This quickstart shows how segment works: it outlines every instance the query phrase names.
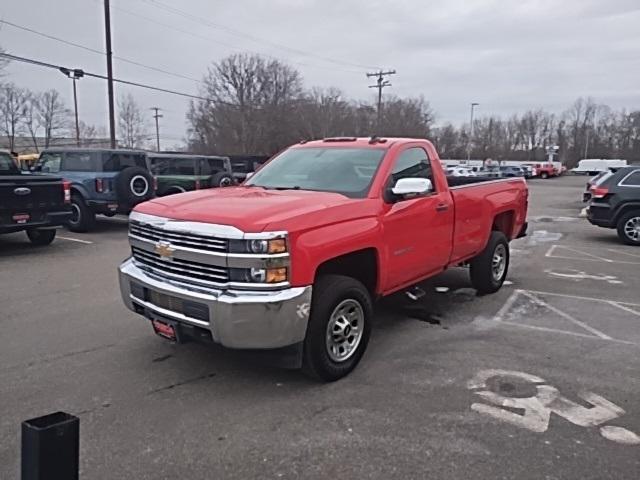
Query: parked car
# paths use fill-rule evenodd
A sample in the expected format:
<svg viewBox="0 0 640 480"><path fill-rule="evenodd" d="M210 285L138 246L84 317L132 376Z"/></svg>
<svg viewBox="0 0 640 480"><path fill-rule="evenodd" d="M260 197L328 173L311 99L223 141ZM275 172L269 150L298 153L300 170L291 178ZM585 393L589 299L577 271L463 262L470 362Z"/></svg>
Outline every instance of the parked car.
<svg viewBox="0 0 640 480"><path fill-rule="evenodd" d="M597 175L589 179L586 185L585 192L584 190L582 199L584 203L588 202L592 198L591 188L595 185L599 184L604 178L609 176L609 174L614 173L619 169L616 168L610 168L609 170L598 173Z"/></svg>
<svg viewBox="0 0 640 480"><path fill-rule="evenodd" d="M10 151L0 150L0 233L9 233L25 231L30 241L36 245L48 245L53 241L56 235L56 228L66 222L71 217L70 200L70 184L55 176L23 174L15 163Z"/></svg>
<svg viewBox="0 0 640 480"><path fill-rule="evenodd" d="M204 156L185 154L161 153L147 154L151 170L157 181L156 195L161 196L214 187L226 187L234 184L231 168L231 163L229 157Z"/></svg>
<svg viewBox="0 0 640 480"><path fill-rule="evenodd" d="M592 185L591 190L592 197L588 206L588 217L589 222L600 227L616 229L619 237L625 244L640 246L640 166L630 166L618 169L615 173L611 172L605 173L596 184Z"/></svg>
<svg viewBox="0 0 640 480"><path fill-rule="evenodd" d="M519 167L523 170L525 174L525 178L529 179L532 178L536 176L536 170L533 164L523 164Z"/></svg>
<svg viewBox="0 0 640 480"><path fill-rule="evenodd" d="M374 299L410 289L414 299L424 293L412 286L462 262L469 262L471 283L481 294L499 291L508 273L510 241L526 233L527 185L520 177L489 182L480 177L446 177L433 144L425 140L342 138L307 142L285 149L240 186L155 199L136 206L130 217L131 257L118 267L122 298L129 309L149 319L155 332L174 341L196 339L238 349L271 350L291 367L303 367L306 372L325 381L337 380L353 370L365 352L372 326Z"/></svg>
<svg viewBox="0 0 640 480"><path fill-rule="evenodd" d="M133 150L85 149L47 149L42 152L34 168L36 172L56 174L71 182L71 198L72 216L67 225L70 230L77 232L86 232L93 228L96 214L112 216L118 213L128 214L136 204L154 197L154 180L149 169L145 153Z"/></svg>
<svg viewBox="0 0 640 480"><path fill-rule="evenodd" d="M502 173L499 166L495 165L486 166L481 168L477 171L477 175L485 177L494 178L502 178Z"/></svg>
<svg viewBox="0 0 640 480"><path fill-rule="evenodd" d="M515 166L501 166L500 165L499 170L501 172L501 176L506 178L513 177L525 177L525 173L524 170L519 167Z"/></svg>
<svg viewBox="0 0 640 480"><path fill-rule="evenodd" d="M463 167L448 167L445 171L447 176L462 177L475 177L476 173L472 169Z"/></svg>

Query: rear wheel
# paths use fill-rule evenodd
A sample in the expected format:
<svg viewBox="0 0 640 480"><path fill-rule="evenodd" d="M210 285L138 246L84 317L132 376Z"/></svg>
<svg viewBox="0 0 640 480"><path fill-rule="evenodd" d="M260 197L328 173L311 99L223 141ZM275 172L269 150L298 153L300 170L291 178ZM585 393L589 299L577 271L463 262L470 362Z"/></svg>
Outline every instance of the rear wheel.
<svg viewBox="0 0 640 480"><path fill-rule="evenodd" d="M622 216L617 223L617 232L620 239L625 243L629 245L640 246L640 211L632 211Z"/></svg>
<svg viewBox="0 0 640 480"><path fill-rule="evenodd" d="M219 172L212 176L211 183L213 187L227 187L233 185L234 181L231 175L226 172Z"/></svg>
<svg viewBox="0 0 640 480"><path fill-rule="evenodd" d="M542 172L540 175L541 179L547 179L549 176L547 172Z"/></svg>
<svg viewBox="0 0 640 480"><path fill-rule="evenodd" d="M68 230L75 232L86 232L95 226L95 213L89 208L81 195L73 194L71 200L72 217L67 223Z"/></svg>
<svg viewBox="0 0 640 480"><path fill-rule="evenodd" d="M352 278L340 275L323 275L315 282L310 317L304 344L303 371L311 376L324 381L335 381L349 374L358 364L366 349L370 335L373 307L369 293L362 283Z"/></svg>
<svg viewBox="0 0 640 480"><path fill-rule="evenodd" d="M40 246L44 246L48 245L52 243L56 235L56 229L28 229L26 233L30 241L33 245Z"/></svg>
<svg viewBox="0 0 640 480"><path fill-rule="evenodd" d="M506 237L502 232L492 231L488 244L482 252L470 262L470 276L472 285L478 292L483 294L494 293L500 289L503 284L508 272L509 260L509 245Z"/></svg>

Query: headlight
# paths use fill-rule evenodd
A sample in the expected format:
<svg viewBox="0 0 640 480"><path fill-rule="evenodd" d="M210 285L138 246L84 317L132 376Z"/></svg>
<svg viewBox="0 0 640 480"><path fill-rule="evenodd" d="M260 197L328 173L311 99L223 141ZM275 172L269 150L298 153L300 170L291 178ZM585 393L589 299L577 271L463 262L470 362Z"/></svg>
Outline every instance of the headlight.
<svg viewBox="0 0 640 480"><path fill-rule="evenodd" d="M267 268L269 269L251 268L246 269L238 268L230 268L230 280L234 282L253 283L265 283L269 284L287 282L287 268L283 267L278 268Z"/></svg>
<svg viewBox="0 0 640 480"><path fill-rule="evenodd" d="M286 240L282 237L277 239L265 240L256 239L248 240L229 240L229 249L230 253L242 253L265 254L272 254L285 253L287 250Z"/></svg>

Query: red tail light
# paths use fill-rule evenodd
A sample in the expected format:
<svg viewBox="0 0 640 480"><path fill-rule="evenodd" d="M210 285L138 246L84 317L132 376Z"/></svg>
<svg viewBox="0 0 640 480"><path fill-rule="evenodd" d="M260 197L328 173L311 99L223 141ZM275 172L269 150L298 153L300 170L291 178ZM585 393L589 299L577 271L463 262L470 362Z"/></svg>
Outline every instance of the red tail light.
<svg viewBox="0 0 640 480"><path fill-rule="evenodd" d="M71 182L67 181L63 181L64 199L64 203L66 204L70 204L71 202L71 192L70 188L71 186Z"/></svg>
<svg viewBox="0 0 640 480"><path fill-rule="evenodd" d="M158 180L156 176L153 176L153 190L156 191L157 191L158 187Z"/></svg>
<svg viewBox="0 0 640 480"><path fill-rule="evenodd" d="M608 188L602 187L593 186L591 189L592 194L593 198L601 199L605 197L609 193Z"/></svg>
<svg viewBox="0 0 640 480"><path fill-rule="evenodd" d="M195 189L198 190L199 190L201 186L200 181L201 180L197 179L195 181Z"/></svg>
<svg viewBox="0 0 640 480"><path fill-rule="evenodd" d="M96 192L101 193L105 192L104 191L104 183L103 179L99 178L96 178L95 180L95 184Z"/></svg>

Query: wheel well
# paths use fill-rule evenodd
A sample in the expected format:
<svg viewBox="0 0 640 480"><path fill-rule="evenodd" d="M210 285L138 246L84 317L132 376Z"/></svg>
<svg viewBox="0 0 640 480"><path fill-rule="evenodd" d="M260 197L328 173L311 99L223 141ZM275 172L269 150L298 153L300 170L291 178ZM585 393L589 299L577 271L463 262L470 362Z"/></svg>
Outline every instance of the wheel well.
<svg viewBox="0 0 640 480"><path fill-rule="evenodd" d="M492 231L499 231L503 233L507 238L507 239L511 239L512 235L514 212L512 211L508 211L499 214L494 218L492 226Z"/></svg>
<svg viewBox="0 0 640 480"><path fill-rule="evenodd" d="M70 190L70 194L73 195L77 195L84 199L84 196L82 192L77 187L71 186Z"/></svg>
<svg viewBox="0 0 640 480"><path fill-rule="evenodd" d="M184 187L176 186L172 186L168 188L167 188L163 194L164 195L169 195L173 194L182 193L186 192L186 189L182 188Z"/></svg>
<svg viewBox="0 0 640 480"><path fill-rule="evenodd" d="M619 221L622 216L630 212L636 211L640 212L640 204L629 204L621 207L617 213L616 212L615 217L614 223L615 225Z"/></svg>
<svg viewBox="0 0 640 480"><path fill-rule="evenodd" d="M374 248L369 248L353 252L328 260L321 264L316 270L316 278L321 275L330 274L337 274L347 276L355 279L363 283L372 296L375 294L378 275L378 265L376 252Z"/></svg>

